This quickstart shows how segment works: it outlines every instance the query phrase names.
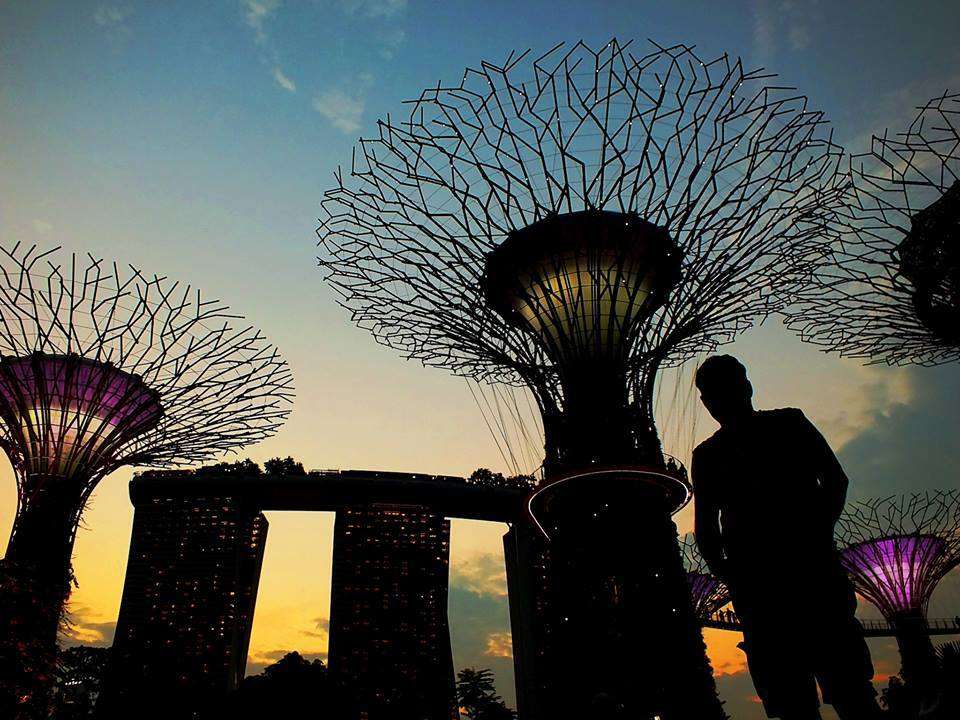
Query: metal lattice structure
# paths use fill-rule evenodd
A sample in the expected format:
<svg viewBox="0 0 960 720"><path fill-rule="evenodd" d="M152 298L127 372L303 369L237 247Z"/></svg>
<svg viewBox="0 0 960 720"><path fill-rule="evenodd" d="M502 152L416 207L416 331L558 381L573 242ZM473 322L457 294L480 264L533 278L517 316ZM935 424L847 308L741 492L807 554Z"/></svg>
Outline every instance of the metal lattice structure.
<svg viewBox="0 0 960 720"><path fill-rule="evenodd" d="M2 440L18 476L21 511L29 510L33 493L28 477L70 477L83 486L78 497L83 502L100 478L122 465L172 466L196 463L258 441L274 433L289 415L293 395L292 376L286 363L257 329L241 324L241 318L219 301L206 299L192 287L95 258L58 255L59 249L44 251L18 244L0 254L0 408Z"/></svg>
<svg viewBox="0 0 960 720"><path fill-rule="evenodd" d="M844 356L894 364L934 365L960 360L960 94L945 93L924 105L905 132L872 137L870 152L851 158L852 184L844 212L838 217L840 238L832 254L820 264L797 303L788 312L788 322L806 340Z"/></svg>
<svg viewBox="0 0 960 720"><path fill-rule="evenodd" d="M45 677L71 575L70 562L74 538L85 505L101 478L123 465L171 466L198 462L257 441L273 433L289 414L293 390L290 370L271 343L222 303L206 299L190 286L88 256L66 255L19 244L0 253L0 445L11 460L17 484L18 508L2 571L12 592L4 598L0 630L6 641L36 643L38 658L20 668L28 677L0 683L0 703L14 695L19 702L44 704Z"/></svg>
<svg viewBox="0 0 960 720"><path fill-rule="evenodd" d="M529 387L539 405L545 436L544 481L530 500L530 511L551 541L548 609L530 623L544 623L543 682L531 680L525 694L539 693L552 714L597 714L597 697L644 717L723 717L692 609L670 513L689 498L689 483L668 465L652 418L656 372L726 342L784 304L820 255L843 193L839 156L821 113L809 109L805 98L727 56L704 60L684 44L637 53L614 40L599 48L559 45L537 58L524 52L465 72L459 83L425 90L401 120L380 120L376 136L359 140L349 177L338 172L336 187L325 194L319 230L320 264L354 321L404 356L483 382ZM587 649L595 659L584 677L565 679L572 656ZM643 638L621 616L656 618L656 627ZM647 669L632 648L642 641L660 661Z"/></svg>
<svg viewBox="0 0 960 720"><path fill-rule="evenodd" d="M939 581L960 563L960 490L951 490L862 501L849 505L837 525L836 536L841 548L841 558L859 593L877 607L888 621L906 614L926 615L929 601Z"/></svg>
<svg viewBox="0 0 960 720"><path fill-rule="evenodd" d="M702 621L707 620L725 605L730 602L729 592L723 582L710 572L706 562L700 553L693 534L688 534L681 539L680 544L695 614Z"/></svg>
<svg viewBox="0 0 960 720"><path fill-rule="evenodd" d="M822 113L808 109L805 97L770 83L770 75L746 69L727 55L705 61L684 45L633 54L629 45L613 41L596 51L581 43L569 49L558 46L536 59L524 53L465 72L461 84L425 90L402 121L379 121L377 137L360 139L349 178L338 173L338 186L325 195L320 228L321 265L355 320L382 343L420 361L472 377L531 386L545 411L564 408L557 353L527 329L510 323L486 300L483 280L488 255L509 236L538 222L580 211L615 211L666 230L676 247L669 253L680 267L669 300L631 325L622 345L631 399L646 405L657 366L678 363L725 342L783 304L783 299L804 275L812 252L818 252L839 187L836 169L839 152L824 129ZM639 285L622 287L615 302L634 305ZM573 298L586 299L586 293L571 287Z"/></svg>

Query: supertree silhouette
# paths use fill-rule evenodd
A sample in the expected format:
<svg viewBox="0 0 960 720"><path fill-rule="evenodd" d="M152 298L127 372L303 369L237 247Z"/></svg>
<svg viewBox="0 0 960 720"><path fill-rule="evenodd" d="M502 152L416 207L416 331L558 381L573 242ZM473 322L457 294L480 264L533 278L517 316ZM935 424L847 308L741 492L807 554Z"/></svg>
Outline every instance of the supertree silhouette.
<svg viewBox="0 0 960 720"><path fill-rule="evenodd" d="M839 239L831 256L825 256L796 303L788 311L787 323L798 330L803 339L845 356L895 364L933 365L960 360L960 94L945 93L924 105L905 132L872 137L871 151L851 158L851 183L846 210L839 215Z"/></svg>
<svg viewBox="0 0 960 720"><path fill-rule="evenodd" d="M425 89L403 121L381 120L375 137L359 140L350 174L324 195L319 263L356 323L405 356L481 381L526 386L538 402L545 433L544 480L530 499L531 512L551 541L550 611L545 616L547 714L590 716L600 704L665 718L722 716L688 593L671 513L688 500L690 486L678 466L667 467L653 419L652 400L657 370L713 349L779 308L820 250L840 187L836 168L839 152L804 98L726 55L703 61L689 46L659 47L636 54L615 39L600 48L558 45L536 59L528 52L466 70L459 84Z"/></svg>
<svg viewBox="0 0 960 720"><path fill-rule="evenodd" d="M849 505L837 524L836 536L841 549L841 559L858 592L878 608L894 629L901 655L904 680L922 686L929 684L936 671L936 658L927 630L927 610L930 599L939 581L960 563L960 490L951 490L867 500Z"/></svg>
<svg viewBox="0 0 960 720"><path fill-rule="evenodd" d="M701 621L707 620L730 601L729 591L721 580L710 572L708 565L699 551L693 534L688 534L681 539L680 544L689 588L694 611L697 618Z"/></svg>
<svg viewBox="0 0 960 720"><path fill-rule="evenodd" d="M59 619L69 591L72 546L84 506L100 480L122 465L168 466L197 462L272 435L288 415L293 393L290 371L276 349L221 302L203 298L195 288L90 256L81 257L19 244L0 253L0 445L11 460L17 484L18 507L4 562L3 638L0 642L4 665L11 661L24 674L4 691L4 702L14 693L19 704L42 703L49 661L55 645Z"/></svg>

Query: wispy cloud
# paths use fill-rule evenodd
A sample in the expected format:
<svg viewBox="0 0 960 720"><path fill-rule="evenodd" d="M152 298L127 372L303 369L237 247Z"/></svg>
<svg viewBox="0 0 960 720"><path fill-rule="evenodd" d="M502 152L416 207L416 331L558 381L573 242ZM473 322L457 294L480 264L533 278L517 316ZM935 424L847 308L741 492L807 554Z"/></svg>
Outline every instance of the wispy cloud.
<svg viewBox="0 0 960 720"><path fill-rule="evenodd" d="M246 23L254 32L255 41L259 44L266 44L269 40L265 27L265 23L274 13L280 4L280 0L241 0L241 9Z"/></svg>
<svg viewBox="0 0 960 720"><path fill-rule="evenodd" d="M273 77L276 83L282 88L290 92L296 92L296 85L293 80L292 80L283 73L282 69L278 66L274 66L273 71Z"/></svg>
<svg viewBox="0 0 960 720"><path fill-rule="evenodd" d="M85 605L75 605L71 604L68 608L61 630L62 639L66 645L88 645L104 647L112 645L117 621L105 619L103 615Z"/></svg>
<svg viewBox="0 0 960 720"><path fill-rule="evenodd" d="M322 91L315 96L312 102L313 108L336 128L341 131L348 134L354 133L360 128L362 118L366 105L366 96L373 81L373 76L368 73L361 73L351 85L349 90L334 88Z"/></svg>
<svg viewBox="0 0 960 720"><path fill-rule="evenodd" d="M406 40L406 33L405 29L399 26L395 26L388 29L380 34L380 41L381 45L380 52L381 56L385 59L392 59L400 47Z"/></svg>
<svg viewBox="0 0 960 720"><path fill-rule="evenodd" d="M102 27L115 27L123 25L133 12L132 8L125 6L104 4L106 5L99 5L94 11L93 18L95 23Z"/></svg>
<svg viewBox="0 0 960 720"><path fill-rule="evenodd" d="M41 219L33 219L32 224L33 228L36 233L41 235L45 235L49 233L53 230L53 225L48 221Z"/></svg>
<svg viewBox="0 0 960 720"><path fill-rule="evenodd" d="M253 32L255 44L261 48L261 63L270 68L272 78L279 87L288 92L295 93L297 89L296 82L281 68L280 54L276 48L268 31L268 24L275 15L280 5L280 0L241 0L240 5L243 21Z"/></svg>
<svg viewBox="0 0 960 720"><path fill-rule="evenodd" d="M312 105L315 110L335 127L345 133L353 133L358 130L365 106L365 98L358 96L352 96L341 90L328 90L317 95L313 100Z"/></svg>
<svg viewBox="0 0 960 720"><path fill-rule="evenodd" d="M362 15L369 18L391 18L400 14L405 11L408 3L407 0L340 0L340 5L344 12L348 14L353 14Z"/></svg>
<svg viewBox="0 0 960 720"><path fill-rule="evenodd" d="M100 4L94 9L92 17L93 21L115 41L125 41L131 34L131 30L127 22L133 14L133 9L127 5L109 4Z"/></svg>
<svg viewBox="0 0 960 720"><path fill-rule="evenodd" d="M512 637L510 633L506 632L493 632L487 635L486 649L483 655L493 658L513 658L512 645Z"/></svg>
<svg viewBox="0 0 960 720"><path fill-rule="evenodd" d="M314 630L301 630L301 634L310 637L324 639L328 639L329 635L329 619L324 617L314 618Z"/></svg>
<svg viewBox="0 0 960 720"><path fill-rule="evenodd" d="M472 556L458 562L451 568L451 585L455 585L479 594L505 598L507 592L505 568L503 558L491 553L485 553Z"/></svg>
<svg viewBox="0 0 960 720"><path fill-rule="evenodd" d="M816 0L799 3L794 0L783 0L777 4L769 0L753 0L752 16L753 51L759 61L767 62L773 59L781 50L781 46L786 45L793 51L802 51L810 45L814 38L813 27L820 19L820 11Z"/></svg>

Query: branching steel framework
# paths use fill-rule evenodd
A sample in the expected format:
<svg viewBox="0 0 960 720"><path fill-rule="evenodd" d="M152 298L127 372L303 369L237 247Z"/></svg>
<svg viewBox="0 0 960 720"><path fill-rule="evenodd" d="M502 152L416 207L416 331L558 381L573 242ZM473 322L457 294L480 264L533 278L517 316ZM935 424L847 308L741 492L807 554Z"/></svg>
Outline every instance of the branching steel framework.
<svg viewBox="0 0 960 720"><path fill-rule="evenodd" d="M597 713L593 700L629 705L632 713L666 717L722 717L691 608L669 509L686 500L685 481L668 472L653 419L652 400L657 370L714 348L781 307L821 253L844 190L839 157L821 113L808 109L806 98L727 56L703 60L689 46L660 47L639 54L614 40L600 48L556 46L540 57L512 53L502 65L486 63L465 72L459 84L424 90L402 121L380 120L376 137L359 140L349 178L338 172L337 186L324 195L319 237L321 267L357 323L403 355L477 380L530 387L544 419L546 483L531 501L533 514L550 512L551 554L551 654L592 652L591 676L565 683L563 661L552 663L545 695L559 713ZM638 630L628 618L646 614L663 621L643 641L663 660L648 668L637 666ZM643 563L627 547L644 546ZM636 677L649 677L637 693Z"/></svg>
<svg viewBox="0 0 960 720"><path fill-rule="evenodd" d="M870 152L851 158L852 185L845 210L839 218L840 239L832 256L824 258L798 302L788 312L788 322L804 339L845 356L895 364L933 365L960 360L960 94L945 93L924 105L905 132L872 137Z"/></svg>
<svg viewBox="0 0 960 720"><path fill-rule="evenodd" d="M170 466L198 462L271 435L289 415L293 393L291 373L285 361L259 331L247 325L222 302L206 299L193 287L90 256L81 257L19 244L0 253L0 444L12 462L17 481L18 509L4 564L27 599L26 606L8 602L4 620L51 647L63 601L67 596L72 545L83 508L100 479L122 465Z"/></svg>
<svg viewBox="0 0 960 720"><path fill-rule="evenodd" d="M527 52L465 72L460 85L425 90L404 121L380 120L377 137L360 139L348 179L338 172L338 186L325 194L320 228L321 265L355 320L382 343L420 361L476 378L531 386L545 413L564 407L556 363L541 341L508 322L485 301L482 279L486 257L511 233L558 214L601 209L633 214L668 231L682 258L679 278L667 302L633 335L627 351L631 398L646 405L657 366L678 363L727 341L778 307L806 273L812 256L820 252L833 206L842 189L836 170L840 152L824 129L823 113L808 109L805 97L770 82L772 75L746 69L727 55L703 61L689 46L658 47L636 55L615 40L596 51L581 42L569 49L559 45L536 59Z"/></svg>
<svg viewBox="0 0 960 720"><path fill-rule="evenodd" d="M836 536L841 548L841 558L858 591L881 611L889 621L904 613L919 613L925 617L929 601L937 584L949 572L960 563L960 489L868 500L850 504L837 525Z"/></svg>
<svg viewBox="0 0 960 720"><path fill-rule="evenodd" d="M841 559L859 593L878 608L893 628L900 651L904 678L924 695L936 684L936 663L927 623L927 607L934 590L941 579L960 563L960 489L861 501L848 506L837 525L836 536L841 548Z"/></svg>
<svg viewBox="0 0 960 720"><path fill-rule="evenodd" d="M700 553L693 534L688 534L682 538L680 544L695 613L701 621L707 620L730 601L729 593L724 583L711 573L704 558Z"/></svg>

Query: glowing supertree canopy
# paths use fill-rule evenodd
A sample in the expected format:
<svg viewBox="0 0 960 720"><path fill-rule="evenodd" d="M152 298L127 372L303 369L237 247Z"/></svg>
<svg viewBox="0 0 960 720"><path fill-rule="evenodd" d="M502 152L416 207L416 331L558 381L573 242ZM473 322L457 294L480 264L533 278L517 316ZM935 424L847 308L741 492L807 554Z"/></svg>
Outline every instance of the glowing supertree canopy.
<svg viewBox="0 0 960 720"><path fill-rule="evenodd" d="M838 522L836 535L841 547L841 558L859 593L870 601L890 620L905 614L926 615L928 603L938 582L960 562L960 491L953 490L933 493L890 497L851 504Z"/></svg>
<svg viewBox="0 0 960 720"><path fill-rule="evenodd" d="M320 264L357 323L406 356L482 381L529 387L539 404L545 436L544 483L531 499L530 509L550 537L554 636L560 653L591 653L591 677L563 682L564 662L558 662L549 697L559 714L595 713L589 697L630 705L636 714L702 718L722 716L718 702L704 700L709 675L669 513L689 498L687 480L666 466L652 412L656 372L723 343L782 306L820 252L843 190L836 169L840 152L805 99L727 56L704 60L682 45L633 54L629 45L612 41L601 48L557 46L538 58L525 53L465 71L461 83L424 90L402 121L379 121L377 136L358 141L351 174L325 195L319 230ZM656 631L641 638L624 614L657 618ZM664 661L642 669L634 649L641 642ZM633 689L637 677L646 678L643 693Z"/></svg>
<svg viewBox="0 0 960 720"><path fill-rule="evenodd" d="M945 549L945 541L938 536L896 536L865 542L845 548L842 553L844 566L857 579L861 594L868 599L889 618L901 613L918 612L925 615L930 597L939 579L936 569Z"/></svg>
<svg viewBox="0 0 960 720"><path fill-rule="evenodd" d="M76 355L58 356L38 352L27 357L0 358L0 414L3 418L11 453L16 453L18 465L24 473L39 475L92 477L100 468L116 466L118 452L125 442L156 425L163 416L159 395L147 387L136 377L121 371L109 364L90 361Z"/></svg>
<svg viewBox="0 0 960 720"><path fill-rule="evenodd" d="M729 592L721 580L711 573L705 561L697 548L696 541L692 534L687 534L681 541L681 548L695 614L701 620L708 619L730 601Z"/></svg>
<svg viewBox="0 0 960 720"><path fill-rule="evenodd" d="M873 137L870 152L851 158L852 184L833 255L824 257L798 301L788 312L788 321L806 340L846 356L896 364L915 363L929 366L960 359L960 95L946 93L923 106L905 132Z"/></svg>
<svg viewBox="0 0 960 720"><path fill-rule="evenodd" d="M259 331L240 323L240 317L218 301L204 299L194 288L89 256L84 258L17 244L0 254L0 445L10 458L17 481L18 509L3 569L16 580L27 602L7 601L2 625L35 635L52 648L61 607L67 593L73 540L83 507L100 479L122 465L164 466L193 463L257 441L273 433L288 415L293 394L290 369Z"/></svg>
<svg viewBox="0 0 960 720"><path fill-rule="evenodd" d="M939 581L960 563L960 490L952 490L870 500L849 505L837 524L836 536L841 549L841 559L858 592L877 607L894 628L902 659L904 678L922 693L933 686L936 672L936 659L927 628L926 614L930 599Z"/></svg>

